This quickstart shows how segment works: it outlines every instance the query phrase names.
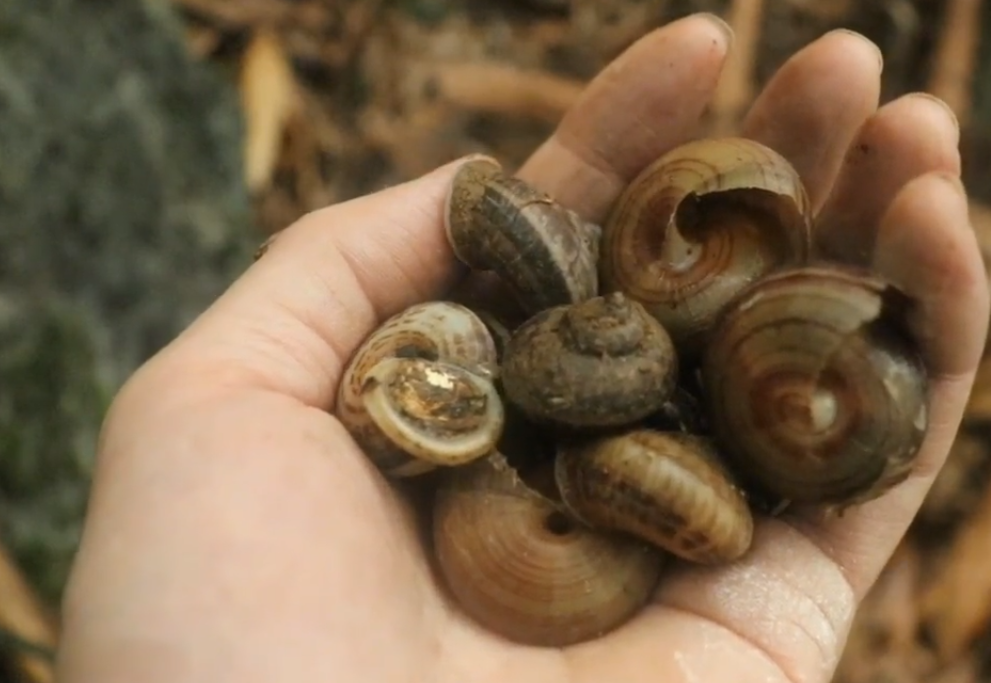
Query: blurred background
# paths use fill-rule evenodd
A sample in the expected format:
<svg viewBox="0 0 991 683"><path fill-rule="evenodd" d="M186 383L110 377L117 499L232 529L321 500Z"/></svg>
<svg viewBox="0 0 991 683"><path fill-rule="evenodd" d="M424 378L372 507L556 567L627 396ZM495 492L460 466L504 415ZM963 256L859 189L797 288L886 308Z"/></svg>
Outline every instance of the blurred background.
<svg viewBox="0 0 991 683"><path fill-rule="evenodd" d="M408 179L467 152L485 151L514 168L547 136L590 78L633 41L657 27L697 10L716 12L736 29L734 52L705 124L712 133L730 132L763 82L795 51L832 28L848 27L870 36L885 52L884 100L919 89L941 96L954 108L963 126L962 151L975 228L986 246L991 241L991 112L991 3L972 0L129 0L3 0L0 4L0 683L40 683L53 680L49 657L58 640L59 601L81 526L99 424L111 398L130 373L182 329L246 267L258 242L306 212ZM991 681L991 362L982 368L953 454L917 521L862 609L835 681L885 683Z"/></svg>

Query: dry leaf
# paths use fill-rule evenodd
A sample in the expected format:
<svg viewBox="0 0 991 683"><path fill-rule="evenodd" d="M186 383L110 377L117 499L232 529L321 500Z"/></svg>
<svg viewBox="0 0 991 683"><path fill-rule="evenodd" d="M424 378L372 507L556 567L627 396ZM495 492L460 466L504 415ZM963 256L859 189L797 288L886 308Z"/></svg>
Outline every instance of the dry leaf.
<svg viewBox="0 0 991 683"><path fill-rule="evenodd" d="M44 647L54 649L57 641L57 633L53 623L42 607L34 592L4 548L0 545L0 626L23 640ZM29 683L50 683L54 681L54 673L50 663L35 655L25 654L19 657L18 663Z"/></svg>
<svg viewBox="0 0 991 683"><path fill-rule="evenodd" d="M991 263L991 207L979 202L971 201L969 208L970 219L972 227L975 231L978 243L987 264Z"/></svg>
<svg viewBox="0 0 991 683"><path fill-rule="evenodd" d="M883 680L902 681L915 681L907 672L914 671L920 673L933 669L932 657L916 644L914 637L918 620L918 605L915 599L920 569L920 557L911 545L903 543L898 548L872 589L865 598L854 624L834 681L836 683L864 683Z"/></svg>
<svg viewBox="0 0 991 683"><path fill-rule="evenodd" d="M267 188L278 160L286 127L296 111L299 103L294 75L289 61L277 36L265 31L259 31L253 38L244 55L240 83L240 90L247 127L245 145L245 174L247 185L253 193Z"/></svg>
<svg viewBox="0 0 991 683"><path fill-rule="evenodd" d="M977 370L975 379L965 412L966 420L971 423L978 422L991 422L991 355L985 354Z"/></svg>
<svg viewBox="0 0 991 683"><path fill-rule="evenodd" d="M922 622L942 661L949 662L963 656L991 621L991 511L991 489L987 489L980 503L969 518L961 525L935 577L922 593L921 604Z"/></svg>

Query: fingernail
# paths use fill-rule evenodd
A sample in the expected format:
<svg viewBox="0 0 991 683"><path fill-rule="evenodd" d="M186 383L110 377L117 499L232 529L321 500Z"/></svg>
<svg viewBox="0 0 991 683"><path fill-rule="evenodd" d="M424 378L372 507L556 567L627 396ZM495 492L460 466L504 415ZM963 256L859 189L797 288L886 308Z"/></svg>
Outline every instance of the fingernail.
<svg viewBox="0 0 991 683"><path fill-rule="evenodd" d="M916 92L911 94L912 96L925 98L941 106L952 123L959 139L960 129L959 121L954 111L946 101L928 92Z"/></svg>
<svg viewBox="0 0 991 683"><path fill-rule="evenodd" d="M872 48L876 55L879 71L880 74L884 69L884 56L882 51L876 43L864 35L851 29L842 28L832 30L831 33L840 34L845 34L857 38Z"/></svg>
<svg viewBox="0 0 991 683"><path fill-rule="evenodd" d="M726 38L728 46L732 44L735 36L733 29L726 21L714 13L708 12L701 12L694 15L695 16L706 19L719 28Z"/></svg>
<svg viewBox="0 0 991 683"><path fill-rule="evenodd" d="M458 163L464 163L478 161L484 161L496 166L502 167L502 164L494 157L490 155L482 153L472 153L461 158Z"/></svg>
<svg viewBox="0 0 991 683"><path fill-rule="evenodd" d="M495 170L501 171L503 168L502 164L495 158L489 155L482 153L471 153L448 163L438 169L439 172L443 172L449 169L459 169L465 166L470 165L476 166L483 165L491 166Z"/></svg>

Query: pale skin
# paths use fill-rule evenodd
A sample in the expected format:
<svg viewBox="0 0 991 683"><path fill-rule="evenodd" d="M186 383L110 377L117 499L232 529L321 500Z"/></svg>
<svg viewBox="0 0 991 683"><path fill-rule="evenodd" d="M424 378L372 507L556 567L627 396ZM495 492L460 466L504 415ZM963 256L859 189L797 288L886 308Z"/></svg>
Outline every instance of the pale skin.
<svg viewBox="0 0 991 683"><path fill-rule="evenodd" d="M907 95L879 108L880 53L856 35L834 32L796 53L760 95L738 132L770 145L791 160L806 182L817 212L817 241L837 257L871 264L918 301L912 323L933 379L931 425L915 474L885 497L832 520L797 510L758 525L752 552L733 566L706 570L681 568L666 577L650 605L630 623L600 639L564 649L526 648L493 636L462 615L434 578L414 527L414 507L374 470L331 413L337 384L350 351L384 318L414 303L439 298L464 275L445 242L440 211L456 162L400 186L315 212L283 231L268 252L181 336L138 371L119 394L105 425L84 537L68 588L57 676L65 683L153 683L311 681L399 682L686 683L697 681L824 682L830 680L857 608L915 515L955 436L987 332L989 292L961 185L957 126L945 106L927 96ZM650 160L695 135L732 39L718 22L696 15L647 35L599 76L549 139L517 173L591 220L600 220L623 186Z"/></svg>

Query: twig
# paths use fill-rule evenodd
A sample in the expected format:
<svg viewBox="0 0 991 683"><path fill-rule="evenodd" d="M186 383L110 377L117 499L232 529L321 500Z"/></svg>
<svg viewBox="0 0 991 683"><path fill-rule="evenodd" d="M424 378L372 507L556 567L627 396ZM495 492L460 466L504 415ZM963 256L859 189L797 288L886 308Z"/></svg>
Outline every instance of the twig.
<svg viewBox="0 0 991 683"><path fill-rule="evenodd" d="M711 105L711 134L716 135L726 134L737 126L746 108L753 101L755 89L754 75L757 51L761 32L764 0L733 0L726 18L734 32L733 47L727 59L722 75Z"/></svg>
<svg viewBox="0 0 991 683"><path fill-rule="evenodd" d="M539 119L552 123L557 123L580 96L585 84L579 80L562 77L545 71L522 69L509 65L492 62L473 62L464 64L436 64L429 69L427 77L428 87L434 88L438 99L446 101L458 108L508 116Z"/></svg>
<svg viewBox="0 0 991 683"><path fill-rule="evenodd" d="M933 69L928 88L930 93L942 99L952 108L961 124L965 126L971 110L971 85L980 34L980 13L981 0L949 0L933 61Z"/></svg>
<svg viewBox="0 0 991 683"><path fill-rule="evenodd" d="M0 545L0 627L25 642L46 650L54 650L57 642L57 632L54 623L46 613L29 585L4 548ZM54 679L54 671L51 662L44 656L23 648L16 657L16 662L30 683L52 683Z"/></svg>

